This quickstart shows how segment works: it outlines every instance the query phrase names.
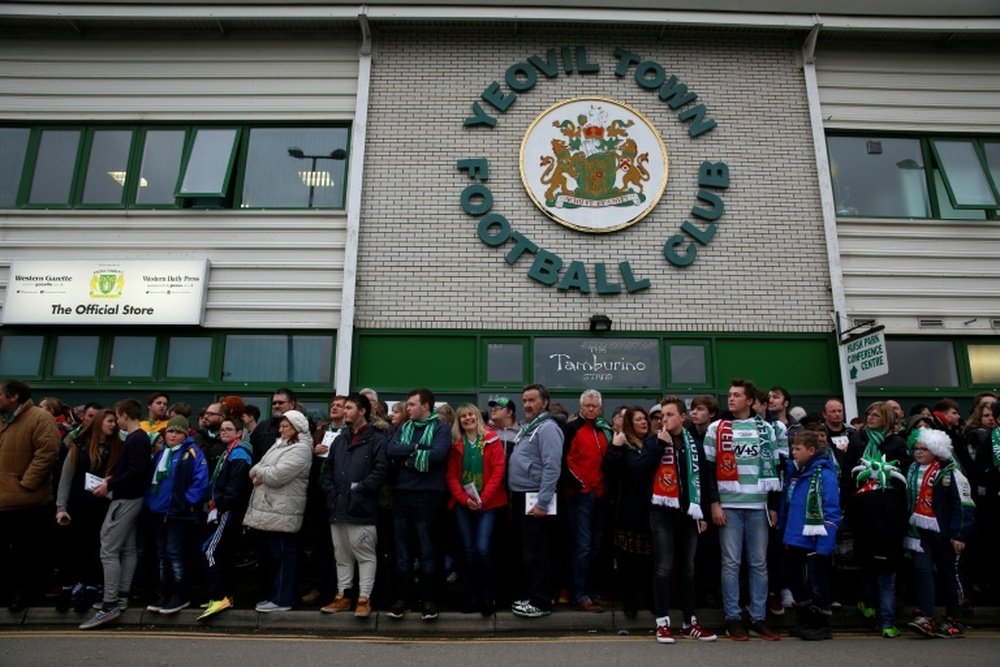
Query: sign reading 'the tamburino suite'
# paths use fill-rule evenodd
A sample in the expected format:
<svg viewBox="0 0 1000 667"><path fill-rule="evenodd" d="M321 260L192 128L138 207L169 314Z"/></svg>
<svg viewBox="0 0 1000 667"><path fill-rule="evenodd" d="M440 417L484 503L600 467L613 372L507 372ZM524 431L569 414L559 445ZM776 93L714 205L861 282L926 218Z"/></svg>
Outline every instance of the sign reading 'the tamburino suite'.
<svg viewBox="0 0 1000 667"><path fill-rule="evenodd" d="M654 339L627 339L535 338L534 343L534 378L536 382L555 388L596 386L619 389L629 388L638 389L660 387L660 371L658 341Z"/></svg>
<svg viewBox="0 0 1000 667"><path fill-rule="evenodd" d="M14 261L11 267L3 309L3 324L201 324L207 280L207 261L32 261Z"/></svg>

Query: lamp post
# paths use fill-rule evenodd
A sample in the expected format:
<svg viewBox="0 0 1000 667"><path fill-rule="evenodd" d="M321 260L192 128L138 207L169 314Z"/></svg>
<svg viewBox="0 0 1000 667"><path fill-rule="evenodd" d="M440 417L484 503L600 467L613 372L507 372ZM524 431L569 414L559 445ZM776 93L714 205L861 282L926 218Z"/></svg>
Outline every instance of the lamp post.
<svg viewBox="0 0 1000 667"><path fill-rule="evenodd" d="M340 148L335 149L327 154L305 154L301 148L295 147L289 147L287 150L289 156L298 159L311 159L311 166L309 180L309 187L308 208L312 208L314 196L317 160L321 159L344 160L347 155L345 150Z"/></svg>

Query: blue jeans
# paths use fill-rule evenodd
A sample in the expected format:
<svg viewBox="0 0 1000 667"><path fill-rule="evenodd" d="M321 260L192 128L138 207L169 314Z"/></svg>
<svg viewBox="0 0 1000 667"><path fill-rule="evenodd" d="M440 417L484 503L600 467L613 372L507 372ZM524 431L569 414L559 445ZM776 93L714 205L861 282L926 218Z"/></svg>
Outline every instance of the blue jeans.
<svg viewBox="0 0 1000 667"><path fill-rule="evenodd" d="M444 507L445 496L444 492L397 490L394 495L393 510L393 527L396 555L396 599L409 602L413 572L413 554L411 542L415 539L417 549L416 556L419 562L421 590L421 600L425 603L436 603L440 569L435 543L438 538L437 524Z"/></svg>
<svg viewBox="0 0 1000 667"><path fill-rule="evenodd" d="M864 591L866 603L870 606L874 606L876 602L881 621L881 628L895 627L896 621L895 613L896 607L896 573L893 571L871 573L866 578Z"/></svg>
<svg viewBox="0 0 1000 667"><path fill-rule="evenodd" d="M573 493L567 497L569 523L573 542L570 562L573 588L573 603L583 603L592 597L591 582L591 571L600 554L600 547L603 537L605 511L601 501L593 491L586 493Z"/></svg>
<svg viewBox="0 0 1000 667"><path fill-rule="evenodd" d="M169 519L161 515L151 515L156 525L155 535L159 559L160 593L161 597L168 599L175 595L186 602L189 597L189 584L186 571L185 562L195 524L191 522Z"/></svg>
<svg viewBox="0 0 1000 667"><path fill-rule="evenodd" d="M768 591L767 555L768 528L767 511L763 509L743 509L725 508L726 526L719 528L722 568L721 580L724 609L726 620L735 620L741 618L739 575L743 551L746 547L750 601L749 610L752 621L763 621L766 616L766 602Z"/></svg>
<svg viewBox="0 0 1000 667"><path fill-rule="evenodd" d="M466 575L469 584L468 597L471 606L493 605L491 544L496 510L473 511L458 504L455 508L456 523L464 547L466 568Z"/></svg>

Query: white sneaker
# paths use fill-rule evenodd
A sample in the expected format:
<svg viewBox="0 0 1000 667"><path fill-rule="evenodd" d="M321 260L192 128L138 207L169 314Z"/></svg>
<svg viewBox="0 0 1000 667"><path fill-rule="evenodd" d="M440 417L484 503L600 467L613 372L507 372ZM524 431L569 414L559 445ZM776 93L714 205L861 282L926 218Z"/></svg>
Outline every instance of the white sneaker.
<svg viewBox="0 0 1000 667"><path fill-rule="evenodd" d="M261 613L282 612L291 610L291 606L281 606L272 601L267 601L258 604L255 608L257 612Z"/></svg>
<svg viewBox="0 0 1000 667"><path fill-rule="evenodd" d="M790 590L786 588L781 590L781 603L784 608L790 608L795 607L796 603L792 594Z"/></svg>

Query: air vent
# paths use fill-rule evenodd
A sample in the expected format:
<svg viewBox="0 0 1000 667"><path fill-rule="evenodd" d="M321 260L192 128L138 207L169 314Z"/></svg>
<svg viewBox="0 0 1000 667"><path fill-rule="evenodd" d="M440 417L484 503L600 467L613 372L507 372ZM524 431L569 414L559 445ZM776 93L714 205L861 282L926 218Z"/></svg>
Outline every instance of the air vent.
<svg viewBox="0 0 1000 667"><path fill-rule="evenodd" d="M990 323L991 327L995 329L1000 329L1000 318L991 318Z"/></svg>
<svg viewBox="0 0 1000 667"><path fill-rule="evenodd" d="M921 328L943 328L944 324L943 319L937 318L918 318L918 326Z"/></svg>

